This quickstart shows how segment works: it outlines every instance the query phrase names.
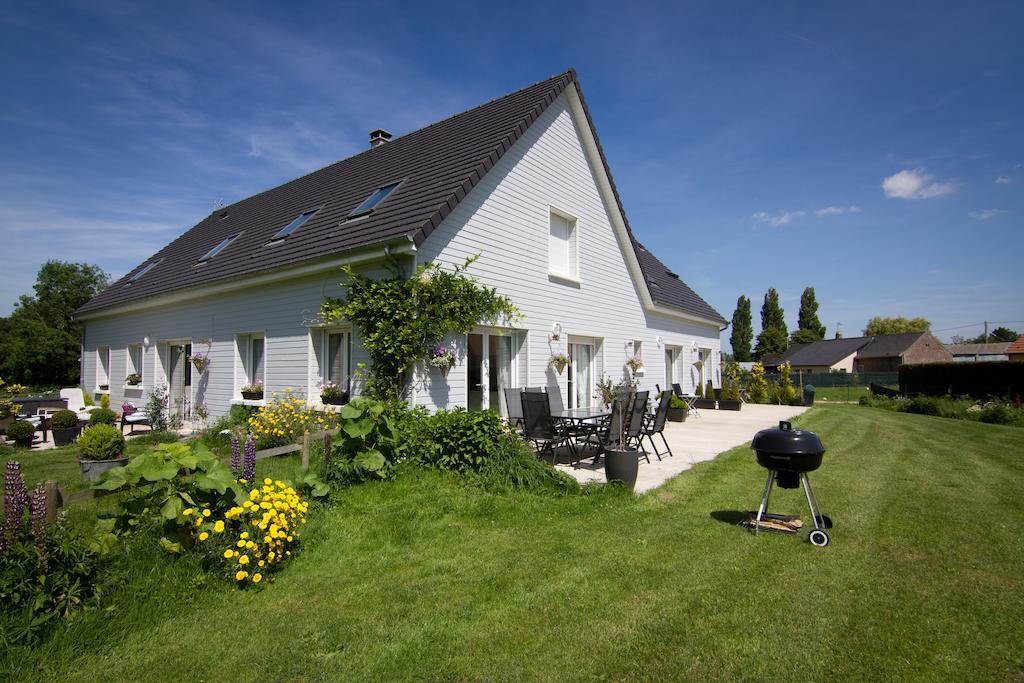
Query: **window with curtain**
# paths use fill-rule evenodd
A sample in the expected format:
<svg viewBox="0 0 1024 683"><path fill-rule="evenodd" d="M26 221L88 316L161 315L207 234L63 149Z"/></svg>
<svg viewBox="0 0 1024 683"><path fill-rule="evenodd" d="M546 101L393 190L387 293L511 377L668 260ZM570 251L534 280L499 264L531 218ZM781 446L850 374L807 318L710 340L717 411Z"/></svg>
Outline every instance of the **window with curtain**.
<svg viewBox="0 0 1024 683"><path fill-rule="evenodd" d="M138 344L128 346L128 358L127 375L136 374L143 377L143 346Z"/></svg>
<svg viewBox="0 0 1024 683"><path fill-rule="evenodd" d="M550 216L549 241L549 271L553 274L577 277L578 273L576 254L576 222L551 211Z"/></svg>
<svg viewBox="0 0 1024 683"><path fill-rule="evenodd" d="M247 370L250 383L263 382L265 369L265 339L261 336L251 336L249 342L249 364Z"/></svg>
<svg viewBox="0 0 1024 683"><path fill-rule="evenodd" d="M347 388L346 363L347 352L346 335L342 332L328 332L326 336L326 347L325 362L326 366L323 370L322 375L325 381L331 382L342 388Z"/></svg>
<svg viewBox="0 0 1024 683"><path fill-rule="evenodd" d="M97 385L102 386L109 385L110 367L110 347L100 347L97 351L98 355L97 372Z"/></svg>

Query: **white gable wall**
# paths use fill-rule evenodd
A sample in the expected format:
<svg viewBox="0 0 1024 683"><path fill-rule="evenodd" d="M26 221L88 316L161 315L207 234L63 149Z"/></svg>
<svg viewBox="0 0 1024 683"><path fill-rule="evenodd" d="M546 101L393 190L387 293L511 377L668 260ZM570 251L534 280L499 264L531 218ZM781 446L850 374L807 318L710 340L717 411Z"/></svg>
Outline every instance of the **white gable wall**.
<svg viewBox="0 0 1024 683"><path fill-rule="evenodd" d="M716 363L720 349L719 327L645 312L593 172L603 172L603 166L593 170L581 143L579 119L575 118L568 97L563 93L527 131L421 246L417 259L422 263L436 261L452 266L480 252L470 272L511 299L525 315L517 327L527 332L526 350L520 357L525 384L559 388L565 400L567 377L546 366L552 353L566 353L570 335L602 339L597 366L616 378L623 376L627 341L641 340L645 367L640 386L653 392L656 383L665 388L664 348L657 345L657 338L682 349L676 375L687 390L692 389L695 375L689 371L697 356L692 344L711 349ZM579 282L549 276L548 254L549 218L551 210L577 217ZM447 407L466 404L466 375L464 362L448 375ZM436 384L443 382L439 372L431 371L420 382L416 403L440 408ZM561 340L548 339L554 322L562 325Z"/></svg>

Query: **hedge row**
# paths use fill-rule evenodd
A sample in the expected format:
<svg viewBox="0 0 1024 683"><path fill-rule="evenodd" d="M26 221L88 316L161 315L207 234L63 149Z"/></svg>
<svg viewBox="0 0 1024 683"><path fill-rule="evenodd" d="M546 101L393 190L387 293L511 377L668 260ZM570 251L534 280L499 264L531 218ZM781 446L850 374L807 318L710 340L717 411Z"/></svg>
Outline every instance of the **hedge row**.
<svg viewBox="0 0 1024 683"><path fill-rule="evenodd" d="M921 394L935 396L956 395L984 399L991 397L1011 399L1024 394L1024 361L998 361L994 362L959 362L904 365L899 368L899 383L901 392L905 395Z"/></svg>

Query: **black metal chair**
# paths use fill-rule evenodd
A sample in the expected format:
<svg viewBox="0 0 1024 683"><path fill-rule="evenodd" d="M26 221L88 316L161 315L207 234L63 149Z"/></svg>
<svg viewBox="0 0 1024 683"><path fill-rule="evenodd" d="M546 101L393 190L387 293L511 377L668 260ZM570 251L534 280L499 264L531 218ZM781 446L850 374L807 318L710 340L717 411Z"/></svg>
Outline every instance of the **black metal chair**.
<svg viewBox="0 0 1024 683"><path fill-rule="evenodd" d="M544 387L527 387L522 390L522 392L527 393L546 393Z"/></svg>
<svg viewBox="0 0 1024 683"><path fill-rule="evenodd" d="M512 426L517 429L521 427L523 419L522 394L521 390L517 388L503 388L507 412L507 419Z"/></svg>
<svg viewBox="0 0 1024 683"><path fill-rule="evenodd" d="M624 398L615 398L612 404L610 417L601 425L597 426L594 432L588 435L582 443L583 447L592 446L596 448L593 461L595 465L605 449L618 440L621 429L622 419L630 415L632 397ZM584 457L581 452L580 458Z"/></svg>
<svg viewBox="0 0 1024 683"><path fill-rule="evenodd" d="M632 408L629 414L629 418L626 429L626 435L627 443L635 445L648 463L650 462L649 457L643 449L642 445L643 431L648 417L647 410L647 403L649 396L649 391L638 391L633 396Z"/></svg>
<svg viewBox="0 0 1024 683"><path fill-rule="evenodd" d="M667 421L667 416L673 394L671 390L661 392L658 406L653 416L648 416L648 419L641 432L641 443L645 437L649 440L656 455L659 461L664 453L671 457L673 454L663 432ZM652 436L659 435L662 439L666 449L665 453L659 452Z"/></svg>
<svg viewBox="0 0 1024 683"><path fill-rule="evenodd" d="M672 383L672 390L676 396L683 397L683 392L680 383Z"/></svg>
<svg viewBox="0 0 1024 683"><path fill-rule="evenodd" d="M532 443L539 456L546 452L550 453L552 464L555 464L557 457L556 449L563 445L568 445L570 453L570 462L578 462L578 454L569 434L552 420L548 397L542 393L523 392L521 398L523 413L523 437Z"/></svg>

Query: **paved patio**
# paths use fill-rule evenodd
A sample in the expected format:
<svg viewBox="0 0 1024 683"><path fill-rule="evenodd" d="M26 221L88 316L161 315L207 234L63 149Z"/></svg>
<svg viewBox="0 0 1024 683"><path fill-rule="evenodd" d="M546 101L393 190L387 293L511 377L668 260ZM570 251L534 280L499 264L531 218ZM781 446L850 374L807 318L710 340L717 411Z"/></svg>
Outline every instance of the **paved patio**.
<svg viewBox="0 0 1024 683"><path fill-rule="evenodd" d="M750 441L758 430L777 425L780 420L786 420L801 414L809 408L772 405L745 404L741 411L700 410L701 417L689 416L684 423L666 423L665 436L673 453L673 457L664 456L662 462L650 453L651 464L641 459L635 491L641 493L657 487L672 477L690 468L698 462L710 460L719 454ZM558 464L557 468L571 475L580 482L605 482L603 459L594 468L591 458L585 458L578 469L566 464ZM655 437L660 450L664 448L659 438ZM645 446L649 449L649 443L645 440Z"/></svg>

